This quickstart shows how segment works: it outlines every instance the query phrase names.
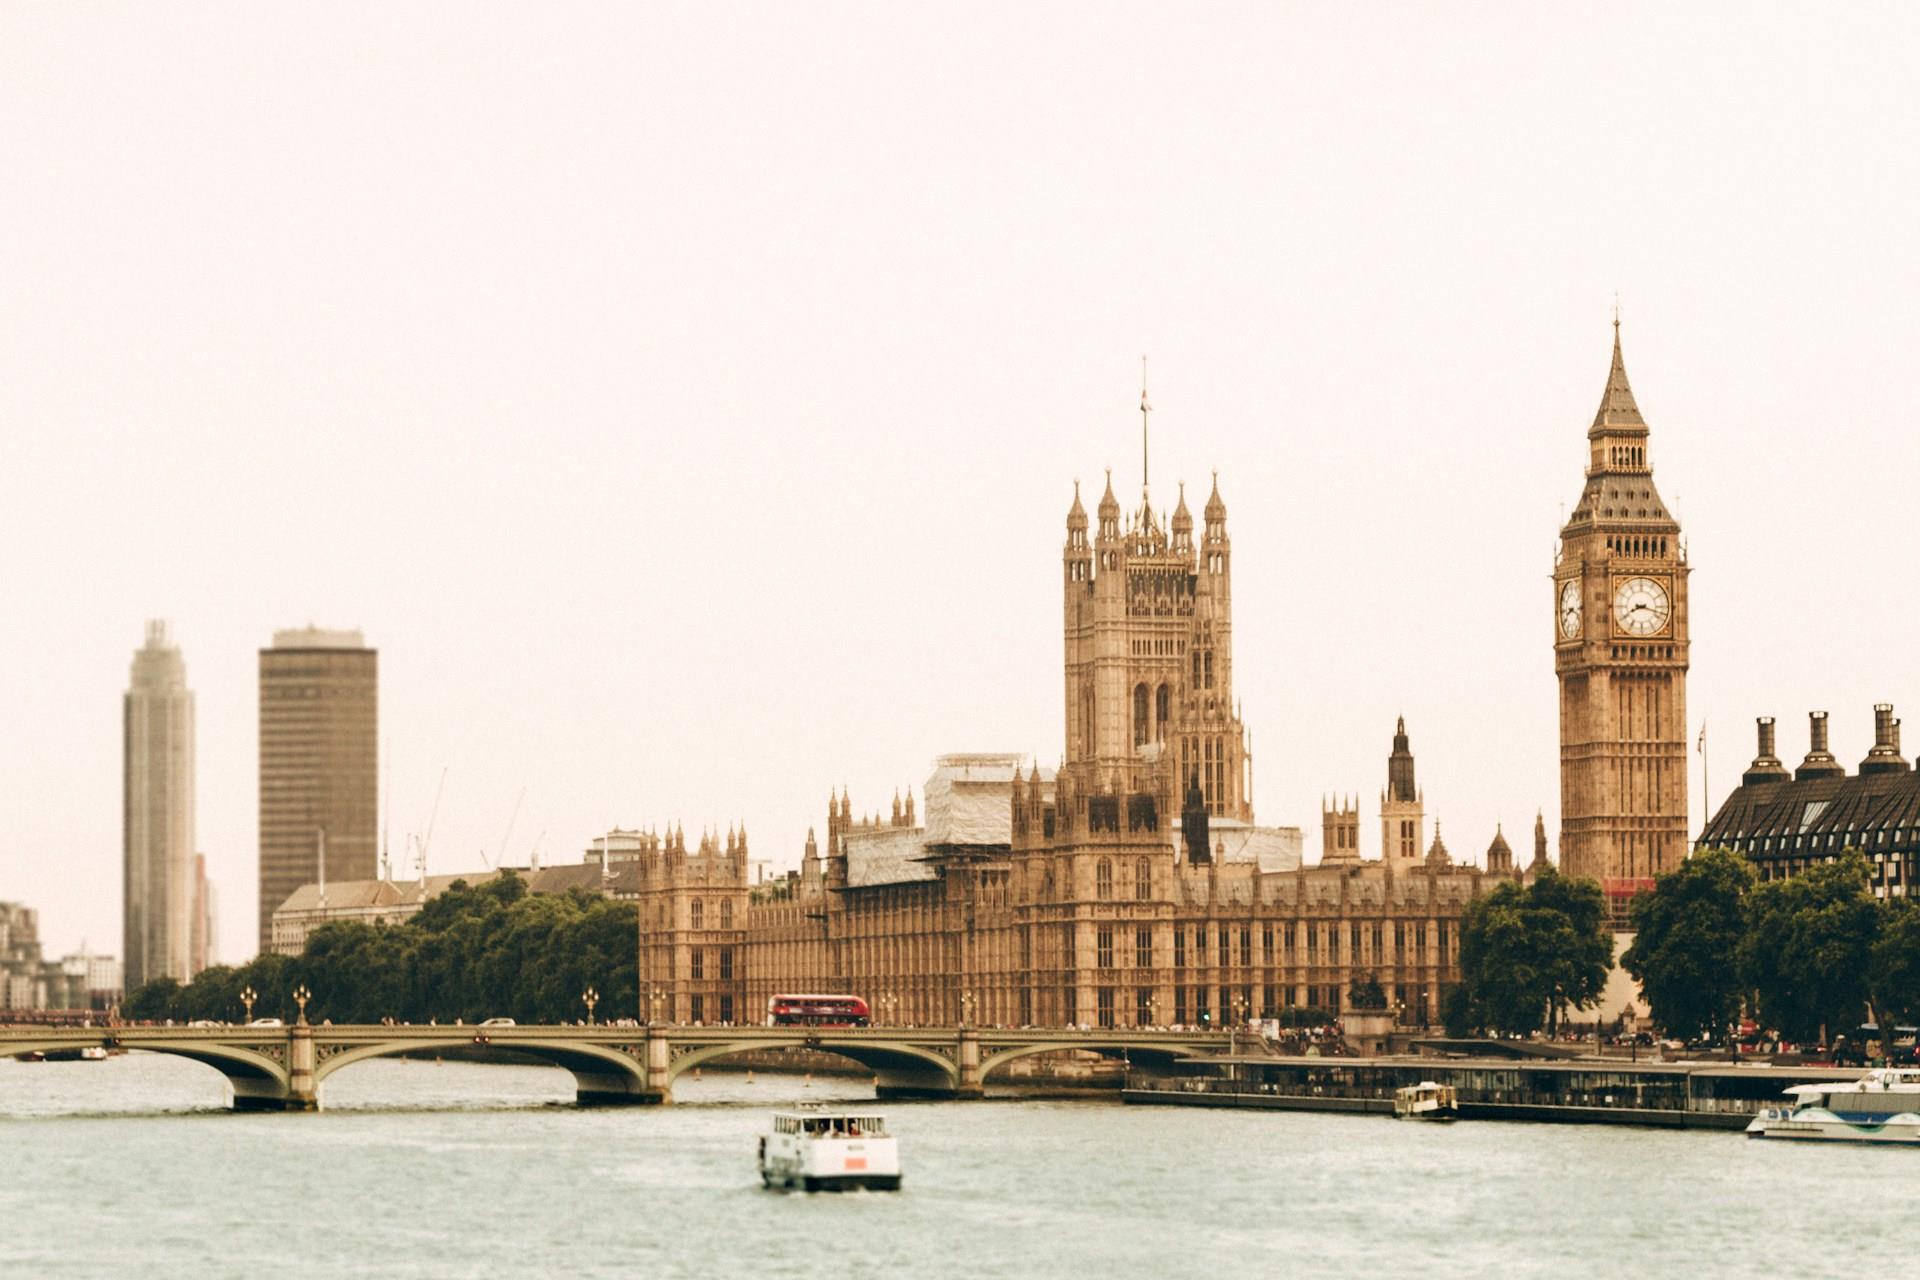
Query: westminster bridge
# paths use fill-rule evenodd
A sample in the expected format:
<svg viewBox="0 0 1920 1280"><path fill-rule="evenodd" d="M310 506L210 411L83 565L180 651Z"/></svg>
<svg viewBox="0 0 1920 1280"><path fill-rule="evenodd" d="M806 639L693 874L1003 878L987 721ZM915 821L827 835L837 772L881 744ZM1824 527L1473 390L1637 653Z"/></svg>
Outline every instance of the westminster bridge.
<svg viewBox="0 0 1920 1280"><path fill-rule="evenodd" d="M94 1046L172 1054L209 1065L228 1077L237 1110L309 1110L318 1107L320 1086L333 1072L375 1057L492 1049L556 1065L572 1072L581 1104L667 1104L675 1079L705 1063L751 1051L803 1048L840 1055L872 1071L880 1098L979 1098L989 1077L1018 1058L1078 1049L1159 1064L1228 1051L1232 1040L1225 1033L1144 1029L1003 1029L964 1027L736 1027L577 1025L314 1025L298 1022L290 1026L216 1026L0 1027L0 1056L70 1052Z"/></svg>

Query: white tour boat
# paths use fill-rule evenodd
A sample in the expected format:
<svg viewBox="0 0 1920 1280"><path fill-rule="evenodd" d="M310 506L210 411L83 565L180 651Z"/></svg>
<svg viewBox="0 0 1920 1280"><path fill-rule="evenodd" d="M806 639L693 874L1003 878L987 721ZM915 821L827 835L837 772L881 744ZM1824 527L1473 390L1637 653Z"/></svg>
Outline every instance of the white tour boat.
<svg viewBox="0 0 1920 1280"><path fill-rule="evenodd" d="M1920 1069L1875 1069L1855 1081L1797 1085L1784 1092L1796 1100L1793 1106L1761 1110L1747 1128L1748 1137L1920 1145Z"/></svg>
<svg viewBox="0 0 1920 1280"><path fill-rule="evenodd" d="M887 1132L885 1118L876 1114L808 1109L774 1114L771 1130L760 1138L759 1158L762 1180L767 1187L810 1191L863 1189L897 1190L901 1177L895 1138Z"/></svg>
<svg viewBox="0 0 1920 1280"><path fill-rule="evenodd" d="M1424 1081L1418 1084L1401 1087L1395 1091L1394 1114L1399 1119L1451 1121L1459 1115L1455 1086Z"/></svg>

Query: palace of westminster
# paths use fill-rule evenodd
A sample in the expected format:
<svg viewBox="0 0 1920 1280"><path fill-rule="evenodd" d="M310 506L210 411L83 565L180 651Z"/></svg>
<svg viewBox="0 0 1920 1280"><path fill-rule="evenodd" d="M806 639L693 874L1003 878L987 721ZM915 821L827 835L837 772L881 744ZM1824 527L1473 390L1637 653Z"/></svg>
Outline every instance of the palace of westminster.
<svg viewBox="0 0 1920 1280"><path fill-rule="evenodd" d="M1012 755L943 755L925 786L923 813L895 797L891 815L856 819L847 794L830 797L824 832L810 831L799 870L750 886L745 832L688 846L682 834L632 833L624 875L640 910L640 987L652 1017L691 1022L757 1021L775 992L841 992L863 995L885 1022L1025 1025L1204 1025L1309 1007L1338 1011L1356 977L1374 974L1406 1021L1437 1021L1442 992L1457 979L1460 919L1466 904L1503 882L1536 876L1549 866L1544 822L1536 820L1531 861L1522 865L1498 832L1479 867L1456 862L1427 822L1404 721L1395 728L1379 810L1381 854L1362 857L1358 803L1326 806L1320 859L1304 863L1299 829L1255 825L1246 737L1234 695L1233 550L1217 479L1197 524L1184 499L1165 517L1147 499L1124 518L1110 479L1091 519L1075 490L1062 553L1065 755L1056 772ZM1584 491L1563 530L1554 572L1551 615L1560 700L1563 870L1600 880L1617 903L1686 856L1685 677L1688 665L1687 564L1677 524L1654 488L1647 430L1627 381L1616 324L1611 370L1590 434Z"/></svg>

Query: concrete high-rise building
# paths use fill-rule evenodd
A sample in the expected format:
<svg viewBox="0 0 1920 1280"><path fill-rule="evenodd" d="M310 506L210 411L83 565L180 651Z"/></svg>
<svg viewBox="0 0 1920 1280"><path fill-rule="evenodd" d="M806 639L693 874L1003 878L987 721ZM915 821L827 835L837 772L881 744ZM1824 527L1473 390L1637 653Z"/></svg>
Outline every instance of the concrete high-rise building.
<svg viewBox="0 0 1920 1280"><path fill-rule="evenodd" d="M206 873L206 859L204 854L196 854L194 860L193 895L190 935L190 969L195 974L217 963L217 914L218 896Z"/></svg>
<svg viewBox="0 0 1920 1280"><path fill-rule="evenodd" d="M260 793L258 939L262 953L270 948L272 913L300 886L323 879L329 881L372 880L377 873L377 651L367 648L360 632L308 628L276 632L272 648L260 650Z"/></svg>
<svg viewBox="0 0 1920 1280"><path fill-rule="evenodd" d="M195 797L194 696L187 686L183 659L164 621L149 621L144 645L135 654L123 710L123 902L124 976L129 989L165 976L184 982L192 978L192 926L195 843Z"/></svg>
<svg viewBox="0 0 1920 1280"><path fill-rule="evenodd" d="M1689 665L1688 577L1690 572L1679 526L1654 485L1648 430L1626 376L1616 318L1611 368L1600 406L1591 425L1585 487L1563 530L1553 577L1555 665L1559 681L1562 800L1562 872L1600 881L1620 916L1632 895L1684 860L1687 848L1686 676Z"/></svg>

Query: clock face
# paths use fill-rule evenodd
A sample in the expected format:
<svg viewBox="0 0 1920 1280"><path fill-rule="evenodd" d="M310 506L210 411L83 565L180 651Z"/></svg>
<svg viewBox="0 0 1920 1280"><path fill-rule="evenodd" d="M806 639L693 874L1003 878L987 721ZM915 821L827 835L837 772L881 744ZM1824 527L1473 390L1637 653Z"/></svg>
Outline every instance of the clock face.
<svg viewBox="0 0 1920 1280"><path fill-rule="evenodd" d="M1667 588L1663 582L1649 577L1631 577L1616 581L1612 608L1616 625L1623 634L1639 637L1652 636L1664 630L1669 622L1671 610Z"/></svg>
<svg viewBox="0 0 1920 1280"><path fill-rule="evenodd" d="M1558 622L1560 634L1563 639L1572 640L1580 635L1582 617L1580 587L1578 580L1567 580L1561 587L1558 604Z"/></svg>

